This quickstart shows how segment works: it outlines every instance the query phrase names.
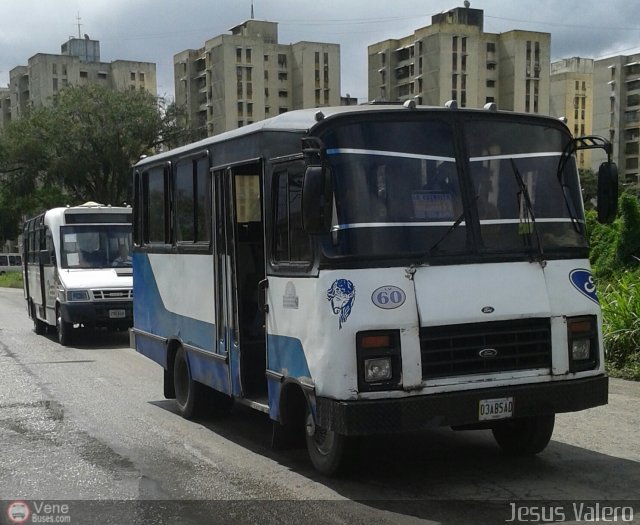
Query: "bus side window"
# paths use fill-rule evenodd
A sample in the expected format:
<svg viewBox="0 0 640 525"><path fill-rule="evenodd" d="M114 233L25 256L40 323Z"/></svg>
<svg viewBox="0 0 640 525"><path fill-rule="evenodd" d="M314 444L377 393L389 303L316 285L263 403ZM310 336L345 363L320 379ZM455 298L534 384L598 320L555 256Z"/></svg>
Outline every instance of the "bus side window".
<svg viewBox="0 0 640 525"><path fill-rule="evenodd" d="M168 242L167 222L168 216L168 171L164 165L160 166L154 167L142 173L143 199L143 233L142 237L145 244L164 244Z"/></svg>

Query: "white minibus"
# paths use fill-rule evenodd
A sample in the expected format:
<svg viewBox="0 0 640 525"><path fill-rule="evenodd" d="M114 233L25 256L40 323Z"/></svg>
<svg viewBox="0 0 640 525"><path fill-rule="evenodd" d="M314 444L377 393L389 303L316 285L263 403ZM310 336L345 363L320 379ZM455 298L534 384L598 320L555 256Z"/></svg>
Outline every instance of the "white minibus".
<svg viewBox="0 0 640 525"><path fill-rule="evenodd" d="M25 222L23 232L24 289L28 312L33 321L36 333L44 334L49 327L55 327L59 341L63 346L71 343L75 327L91 328L126 329L133 324L131 237L132 228L131 223L132 211L131 207L114 207L88 202L78 206L54 208Z"/></svg>

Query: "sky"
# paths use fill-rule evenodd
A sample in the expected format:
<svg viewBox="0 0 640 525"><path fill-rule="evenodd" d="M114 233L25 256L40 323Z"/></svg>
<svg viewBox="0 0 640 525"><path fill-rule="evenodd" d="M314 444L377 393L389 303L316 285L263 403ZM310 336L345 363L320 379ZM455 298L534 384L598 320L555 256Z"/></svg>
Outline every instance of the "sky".
<svg viewBox="0 0 640 525"><path fill-rule="evenodd" d="M184 50L201 48L207 39L229 32L230 28L251 18L252 0L0 0L0 87L8 86L10 70L19 65L26 65L30 57L38 53L59 54L61 45L71 37L88 34L93 40L100 40L101 61L126 60L155 62L157 66L158 95L173 97L173 55ZM431 24L431 15L464 5L462 0L278 0L253 0L255 19L278 22L279 44L307 41L338 43L341 50L341 95L349 94L363 102L367 100L367 46L382 40L407 36L416 29ZM516 29L551 33L551 60L576 56L595 58L640 52L640 0L471 0L471 8L484 10L484 32L500 33Z"/></svg>

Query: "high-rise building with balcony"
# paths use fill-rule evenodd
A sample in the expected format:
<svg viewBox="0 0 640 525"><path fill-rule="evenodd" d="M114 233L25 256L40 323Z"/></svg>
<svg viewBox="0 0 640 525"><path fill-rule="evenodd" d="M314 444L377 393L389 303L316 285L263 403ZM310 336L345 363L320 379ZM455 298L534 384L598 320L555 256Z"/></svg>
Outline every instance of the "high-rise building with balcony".
<svg viewBox="0 0 640 525"><path fill-rule="evenodd" d="M28 65L17 66L10 71L9 94L9 113L0 115L0 126L23 116L29 107L45 106L51 104L54 95L66 87L72 85L98 84L113 90L145 90L155 96L157 92L156 67L155 63L122 60L118 60L107 63L100 61L100 42L85 35L85 38L71 38L61 46L61 54L49 54L39 53L29 58ZM0 91L0 110L5 111L5 102Z"/></svg>
<svg viewBox="0 0 640 525"><path fill-rule="evenodd" d="M456 100L461 107L482 107L487 103L495 103L499 109L548 114L549 104L550 35L546 33L515 30L500 34L484 33L484 10L469 8L469 2L465 2L465 7L456 8L433 16L431 25L419 29L406 37L379 42L368 46L368 92L370 100L389 101L403 101L414 99L419 104L439 106L449 100Z"/></svg>
<svg viewBox="0 0 640 525"><path fill-rule="evenodd" d="M551 66L550 87L550 115L567 118L567 125L574 136L592 135L593 131L593 78L594 60L589 58L572 57L553 62ZM578 167L584 169L591 168L591 150L582 150L577 153Z"/></svg>
<svg viewBox="0 0 640 525"><path fill-rule="evenodd" d="M620 55L594 61L594 107L593 126L594 134L603 136L611 141L613 146L613 159L617 162L621 184L631 185L640 184L640 54ZM593 152L593 167L596 171L605 156L597 150Z"/></svg>
<svg viewBox="0 0 640 525"><path fill-rule="evenodd" d="M212 135L236 128L294 109L340 105L340 49L338 44L303 41L288 45L278 43L277 23L252 19L230 29L231 34L223 34L206 41L202 48L184 50L174 56L175 101L177 106L183 109L188 126L203 136Z"/></svg>

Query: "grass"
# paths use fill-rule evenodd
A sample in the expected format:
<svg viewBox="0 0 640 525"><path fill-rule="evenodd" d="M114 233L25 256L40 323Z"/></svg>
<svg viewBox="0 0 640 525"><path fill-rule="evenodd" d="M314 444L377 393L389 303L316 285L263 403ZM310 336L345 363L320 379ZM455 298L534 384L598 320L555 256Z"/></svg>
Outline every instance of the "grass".
<svg viewBox="0 0 640 525"><path fill-rule="evenodd" d="M21 272L8 272L0 275L0 287L15 288L23 288L23 281Z"/></svg>
<svg viewBox="0 0 640 525"><path fill-rule="evenodd" d="M628 271L616 275L605 283L599 283L599 290L598 294L603 314L603 335L604 339L607 371L610 375L621 378L640 381L640 288L638 284L640 277L640 271Z"/></svg>

